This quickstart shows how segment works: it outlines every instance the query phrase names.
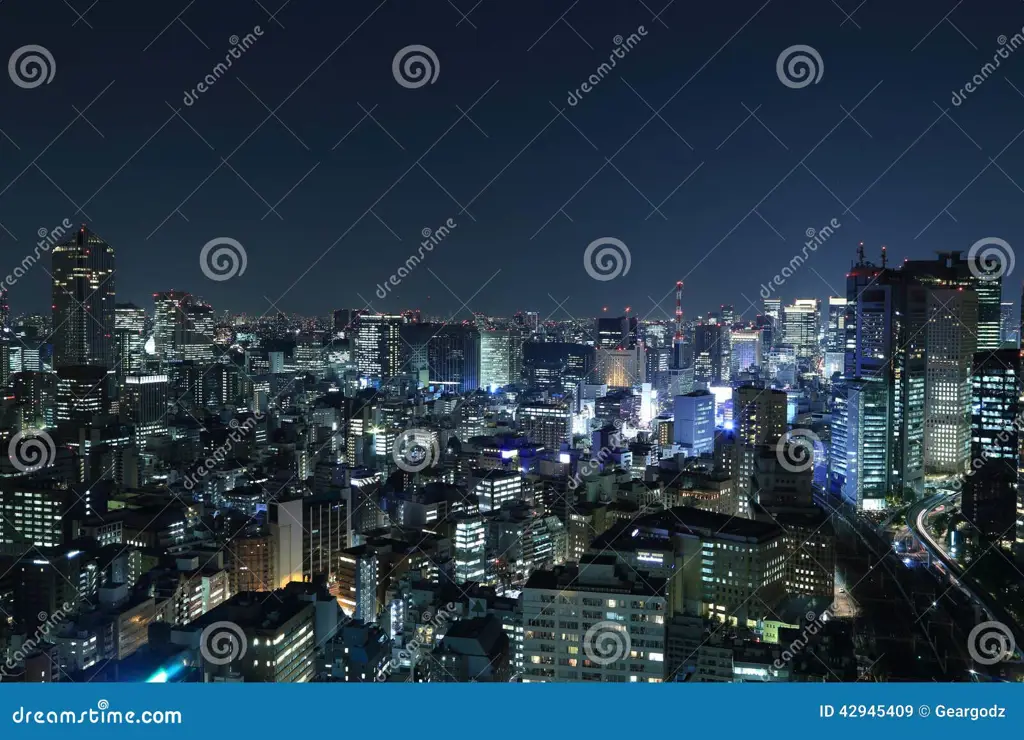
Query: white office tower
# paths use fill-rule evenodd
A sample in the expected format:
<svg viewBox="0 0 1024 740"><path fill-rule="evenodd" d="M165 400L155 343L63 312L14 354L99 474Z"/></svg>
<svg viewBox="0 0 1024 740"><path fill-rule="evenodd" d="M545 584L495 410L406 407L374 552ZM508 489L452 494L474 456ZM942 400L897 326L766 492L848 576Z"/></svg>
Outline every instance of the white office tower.
<svg viewBox="0 0 1024 740"><path fill-rule="evenodd" d="M524 641L524 661L523 682L555 682L584 681L661 683L665 678L665 623L667 615L666 580L619 564L612 555L583 555L580 564L533 572L522 594Z"/></svg>
<svg viewBox="0 0 1024 740"><path fill-rule="evenodd" d="M734 379L738 378L739 374L748 370L753 366L762 366L762 343L760 330L754 329L738 329L732 331L730 338L731 377Z"/></svg>
<svg viewBox="0 0 1024 740"><path fill-rule="evenodd" d="M454 544L455 576L456 583L463 584L471 581L482 583L486 581L486 538L487 524L482 516L462 515L456 521Z"/></svg>
<svg viewBox="0 0 1024 740"><path fill-rule="evenodd" d="M978 294L970 288L929 290L927 306L925 408L925 469L928 474L955 474L965 471L970 455L971 415L971 378L972 362L977 343L977 333L972 329L978 325Z"/></svg>
<svg viewBox="0 0 1024 740"><path fill-rule="evenodd" d="M820 321L820 299L797 299L794 304L786 306L783 311L784 335L784 343L793 346L798 361L811 361L818 353L818 336Z"/></svg>
<svg viewBox="0 0 1024 740"><path fill-rule="evenodd" d="M481 367L480 386L486 389L493 390L507 385L513 381L510 374L511 347L511 332L507 330L486 330L481 332Z"/></svg>

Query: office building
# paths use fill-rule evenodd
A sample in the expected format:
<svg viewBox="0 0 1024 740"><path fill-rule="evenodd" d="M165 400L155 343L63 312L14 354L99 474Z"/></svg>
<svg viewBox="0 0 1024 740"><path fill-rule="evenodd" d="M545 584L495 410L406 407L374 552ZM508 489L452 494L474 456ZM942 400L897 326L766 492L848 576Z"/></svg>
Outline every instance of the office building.
<svg viewBox="0 0 1024 740"><path fill-rule="evenodd" d="M737 379L741 373L747 372L750 368L755 366L759 367L763 364L762 347L762 332L755 329L735 329L730 332L730 345L731 371L730 378Z"/></svg>
<svg viewBox="0 0 1024 740"><path fill-rule="evenodd" d="M115 332L118 374L122 376L141 370L145 357L145 345L147 338L145 334L146 315L145 310L130 303L115 305Z"/></svg>
<svg viewBox="0 0 1024 740"><path fill-rule="evenodd" d="M520 405L517 412L516 422L520 430L530 441L542 445L549 450L559 450L562 443L570 440L571 428L571 416L568 409L564 404L554 403L531 402Z"/></svg>
<svg viewBox="0 0 1024 740"><path fill-rule="evenodd" d="M886 497L892 488L890 477L892 473L891 422L890 385L880 380L858 378L843 380L833 388L832 432L828 473L828 484L832 492L840 495L859 510L876 511L886 508Z"/></svg>
<svg viewBox="0 0 1024 740"><path fill-rule="evenodd" d="M453 555L455 563L455 581L459 584L470 582L485 583L487 575L486 542L487 525L483 516L473 515L461 515L456 518L453 548Z"/></svg>
<svg viewBox="0 0 1024 740"><path fill-rule="evenodd" d="M122 390L120 410L123 418L134 427L133 443L140 448L144 448L149 437L168 434L167 419L169 411L169 377L165 375L150 375L134 374L125 377Z"/></svg>
<svg viewBox="0 0 1024 740"><path fill-rule="evenodd" d="M71 366L94 366L106 369L115 368L115 257L113 248L83 225L70 240L52 248L52 299L54 367Z"/></svg>
<svg viewBox="0 0 1024 740"><path fill-rule="evenodd" d="M984 537L1010 550L1016 538L1016 524L1019 495L1019 404L1023 388L1021 380L1021 355L1018 349L979 352L975 354L972 374L970 470L963 480L962 510L967 521Z"/></svg>
<svg viewBox="0 0 1024 740"><path fill-rule="evenodd" d="M723 381L723 327L716 323L703 323L696 326L693 331L694 375L694 382L702 384L705 388L714 385L720 385Z"/></svg>
<svg viewBox="0 0 1024 740"><path fill-rule="evenodd" d="M402 367L403 346L400 336L401 328L407 322L402 315L367 314L359 315L356 323L354 349L356 368L360 375L378 378L392 378L407 369Z"/></svg>
<svg viewBox="0 0 1024 740"><path fill-rule="evenodd" d="M524 682L586 681L660 683L665 679L665 621L669 617L665 579L631 569L609 555L584 555L579 565L572 564L533 572L522 593Z"/></svg>
<svg viewBox="0 0 1024 740"><path fill-rule="evenodd" d="M821 309L820 300L816 299L798 299L791 305L787 305L783 310L783 326L784 342L794 348L798 362L811 362L817 357L819 348L818 339Z"/></svg>
<svg viewBox="0 0 1024 740"><path fill-rule="evenodd" d="M673 425L674 443L680 446L686 456L699 456L714 453L715 407L715 397L707 391L695 391L685 395L676 396L674 400L675 407Z"/></svg>
<svg viewBox="0 0 1024 740"><path fill-rule="evenodd" d="M971 373L973 360L979 337L972 328L978 325L979 297L971 288L941 289L929 290L927 303L925 413L925 466L928 473L955 474L965 471L969 459L971 431Z"/></svg>
<svg viewBox="0 0 1024 740"><path fill-rule="evenodd" d="M481 348L481 363L480 386L486 389L499 388L520 380L511 376L512 331L507 329L501 330L485 330L480 332Z"/></svg>

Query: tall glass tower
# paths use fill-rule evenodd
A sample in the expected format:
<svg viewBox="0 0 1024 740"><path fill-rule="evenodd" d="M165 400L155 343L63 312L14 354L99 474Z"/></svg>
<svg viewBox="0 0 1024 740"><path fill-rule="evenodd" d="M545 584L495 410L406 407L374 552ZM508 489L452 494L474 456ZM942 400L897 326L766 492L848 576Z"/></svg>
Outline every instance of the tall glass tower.
<svg viewBox="0 0 1024 740"><path fill-rule="evenodd" d="M83 224L70 240L54 247L52 251L52 296L54 359L54 367L71 366L95 366L113 370L115 363L115 258L113 248Z"/></svg>

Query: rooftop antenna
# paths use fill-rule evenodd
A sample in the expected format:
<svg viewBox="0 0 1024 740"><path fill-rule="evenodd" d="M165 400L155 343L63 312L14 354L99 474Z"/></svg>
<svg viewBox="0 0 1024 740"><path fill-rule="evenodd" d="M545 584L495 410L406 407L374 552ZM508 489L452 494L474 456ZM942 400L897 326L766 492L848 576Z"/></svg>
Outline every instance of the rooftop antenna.
<svg viewBox="0 0 1024 740"><path fill-rule="evenodd" d="M887 247L884 245L882 245L881 252L881 265L883 269L886 267L887 261Z"/></svg>

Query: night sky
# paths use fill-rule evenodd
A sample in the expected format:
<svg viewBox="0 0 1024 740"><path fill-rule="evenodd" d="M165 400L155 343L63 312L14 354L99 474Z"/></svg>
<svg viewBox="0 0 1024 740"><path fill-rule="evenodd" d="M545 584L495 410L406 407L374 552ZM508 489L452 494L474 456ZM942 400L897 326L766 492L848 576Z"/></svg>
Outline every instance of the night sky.
<svg viewBox="0 0 1024 740"><path fill-rule="evenodd" d="M674 281L685 278L684 311L690 316L730 303L749 319L761 306L759 291L802 248L806 231L837 219L841 228L779 289L782 299L844 295L844 277L861 239L873 258L884 242L893 261L928 257L937 249L966 249L980 238L997 237L1017 245L1024 222L1024 46L957 107L950 100L1024 23L1024 5L1017 0L734 0L718 3L654 0L294 0L97 0L7 0L0 5L0 49L4 58L28 43L49 49L57 67L52 82L25 90L3 76L0 96L0 274L8 274L31 249L39 229L85 220L117 250L117 298L151 308L154 290L184 289L206 298L219 310L324 314L338 307L420 308L429 314L469 318L469 311L507 315L522 309L560 320L631 306L638 315L664 319L672 313ZM245 274L217 283L204 276L198 259L203 245L218 236L238 240L248 254ZM590 278L582 261L587 245L603 236L623 240L632 255L629 273L604 283ZM411 90L397 83L391 69L397 51L412 44L430 47L440 62L436 81ZM784 48L811 45L824 62L820 81L798 89L781 84L775 64ZM458 225L384 301L374 293L419 245L423 228L435 229L451 217ZM49 277L36 267L9 292L14 313L48 310ZM190 107L182 101L243 36L259 25L263 35ZM566 99L641 25L647 33L575 107ZM1018 271L1006 278L1005 297L1015 299Z"/></svg>

